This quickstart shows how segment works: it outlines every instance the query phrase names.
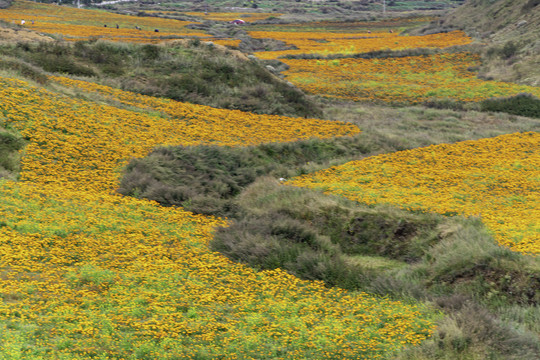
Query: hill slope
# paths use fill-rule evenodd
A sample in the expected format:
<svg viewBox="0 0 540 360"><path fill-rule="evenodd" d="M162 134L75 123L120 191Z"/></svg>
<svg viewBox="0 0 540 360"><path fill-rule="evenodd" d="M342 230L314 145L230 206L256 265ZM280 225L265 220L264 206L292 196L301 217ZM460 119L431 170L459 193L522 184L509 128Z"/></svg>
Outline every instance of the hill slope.
<svg viewBox="0 0 540 360"><path fill-rule="evenodd" d="M424 33L443 30L458 29L464 30L472 36L480 39L488 44L484 55L486 61L481 71L482 76L499 80L517 82L536 86L540 85L540 36L540 0L468 0L465 4L459 7L440 20L423 29Z"/></svg>
<svg viewBox="0 0 540 360"><path fill-rule="evenodd" d="M14 44L0 45L0 68L20 68L12 63L29 64L45 73L66 74L73 76L88 77L99 83L146 95L164 97L203 105L261 113L298 116L319 116L319 110L303 93L272 74L259 61L251 60L238 51L229 50L222 46L210 43L204 43L197 40L172 42L166 45L144 45L112 43L101 41L79 42L72 46L66 42L23 44Z"/></svg>

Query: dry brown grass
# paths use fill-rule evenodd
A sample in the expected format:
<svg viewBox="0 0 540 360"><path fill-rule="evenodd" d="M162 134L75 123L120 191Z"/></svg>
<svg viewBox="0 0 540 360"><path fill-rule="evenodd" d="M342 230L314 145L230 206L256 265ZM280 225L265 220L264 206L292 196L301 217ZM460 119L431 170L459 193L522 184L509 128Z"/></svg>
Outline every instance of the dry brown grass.
<svg viewBox="0 0 540 360"><path fill-rule="evenodd" d="M44 42L55 41L51 37L44 35L40 34L36 32L23 29L10 28L6 28L0 27L0 43L23 42Z"/></svg>

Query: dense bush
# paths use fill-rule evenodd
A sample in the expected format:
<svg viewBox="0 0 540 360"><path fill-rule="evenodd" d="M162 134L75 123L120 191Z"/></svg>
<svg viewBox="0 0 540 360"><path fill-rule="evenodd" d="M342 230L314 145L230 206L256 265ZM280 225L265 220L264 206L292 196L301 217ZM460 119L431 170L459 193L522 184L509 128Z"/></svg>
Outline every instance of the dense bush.
<svg viewBox="0 0 540 360"><path fill-rule="evenodd" d="M125 174L121 181L119 192L126 195L152 199L166 206L181 206L198 213L226 216L234 216L235 208L232 199L260 176L269 175L286 178L305 172L304 167L313 168L314 164L321 164L337 158L349 158L370 151L357 137L343 137L331 139L315 139L286 143L274 143L243 147L205 146L186 147L182 146L157 148L145 158L132 160L126 169Z"/></svg>
<svg viewBox="0 0 540 360"><path fill-rule="evenodd" d="M0 9L4 9L9 7L10 5L11 7L12 0L0 0Z"/></svg>
<svg viewBox="0 0 540 360"><path fill-rule="evenodd" d="M503 112L521 116L536 118L540 118L540 99L530 94L519 94L512 97L488 99L481 102L481 107L482 111L488 111Z"/></svg>
<svg viewBox="0 0 540 360"><path fill-rule="evenodd" d="M7 70L11 70L16 72L22 76L26 78L34 81L40 84L45 84L49 81L47 76L42 69L36 66L30 64L22 60L6 56L2 56L0 59L0 69Z"/></svg>

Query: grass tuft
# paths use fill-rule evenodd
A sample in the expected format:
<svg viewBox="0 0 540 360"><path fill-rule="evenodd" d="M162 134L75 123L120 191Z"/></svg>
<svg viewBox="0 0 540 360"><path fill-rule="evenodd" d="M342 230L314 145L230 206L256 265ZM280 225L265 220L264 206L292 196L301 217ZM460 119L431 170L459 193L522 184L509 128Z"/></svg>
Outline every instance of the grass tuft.
<svg viewBox="0 0 540 360"><path fill-rule="evenodd" d="M20 171L20 151L25 147L25 141L21 136L12 130L7 130L0 128L0 179L5 178L9 180L16 180Z"/></svg>

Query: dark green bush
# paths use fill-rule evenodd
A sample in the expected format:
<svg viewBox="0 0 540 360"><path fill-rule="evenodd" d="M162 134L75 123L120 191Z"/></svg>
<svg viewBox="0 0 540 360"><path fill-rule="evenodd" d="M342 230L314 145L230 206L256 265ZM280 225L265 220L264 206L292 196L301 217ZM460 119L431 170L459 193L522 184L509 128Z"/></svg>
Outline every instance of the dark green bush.
<svg viewBox="0 0 540 360"><path fill-rule="evenodd" d="M519 46L512 41L508 41L503 47L500 51L501 58L508 59L512 57L516 54L519 49Z"/></svg>
<svg viewBox="0 0 540 360"><path fill-rule="evenodd" d="M25 143L24 139L17 134L10 131L7 131L0 128L0 178L4 177L12 179L15 179L20 169L20 157L18 153L24 147Z"/></svg>
<svg viewBox="0 0 540 360"><path fill-rule="evenodd" d="M8 69L13 70L19 73L20 75L32 80L40 84L45 84L49 82L47 75L43 71L43 70L20 59L16 59L11 57L0 57L0 69Z"/></svg>
<svg viewBox="0 0 540 360"><path fill-rule="evenodd" d="M377 50L363 53L349 54L335 54L323 55L314 53L310 54L285 55L283 58L290 59L335 59L350 58L373 59L386 58L397 57L395 58L403 57L416 56L431 55L437 53L437 50L433 49L425 48L413 48L415 49L395 50Z"/></svg>
<svg viewBox="0 0 540 360"><path fill-rule="evenodd" d="M147 60L155 60L159 58L160 54L160 47L156 45L151 44L147 44L142 47L142 50L144 55L144 59Z"/></svg>
<svg viewBox="0 0 540 360"><path fill-rule="evenodd" d="M90 67L78 63L72 58L66 56L66 57L56 54L48 54L45 53L41 54L37 54L34 56L35 62L39 64L45 71L62 74L66 74L80 76L95 76L96 74Z"/></svg>
<svg viewBox="0 0 540 360"><path fill-rule="evenodd" d="M503 112L516 115L536 118L540 118L540 99L530 94L519 94L512 97L487 99L481 102L481 110L486 111Z"/></svg>
<svg viewBox="0 0 540 360"><path fill-rule="evenodd" d="M528 12L532 10L534 8L540 4L540 0L530 0L525 4L523 6L522 11L524 12Z"/></svg>
<svg viewBox="0 0 540 360"><path fill-rule="evenodd" d="M5 9L11 6L12 2L12 0L0 0L0 9Z"/></svg>
<svg viewBox="0 0 540 360"><path fill-rule="evenodd" d="M230 201L247 186L263 175L269 175L286 178L302 173L306 163L324 163L336 158L350 158L369 151L358 137L342 137L331 139L316 139L285 143L274 143L245 147L207 146L157 148L145 158L131 160L121 181L119 192L126 195L155 200L166 206L183 206L193 212L224 216L233 216L234 205Z"/></svg>
<svg viewBox="0 0 540 360"><path fill-rule="evenodd" d="M448 98L444 99L431 98L422 102L422 105L429 108L440 109L448 109L457 111L461 111L465 109L464 103L453 99Z"/></svg>

